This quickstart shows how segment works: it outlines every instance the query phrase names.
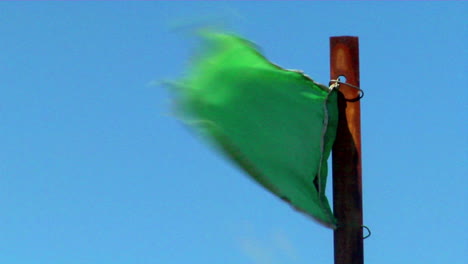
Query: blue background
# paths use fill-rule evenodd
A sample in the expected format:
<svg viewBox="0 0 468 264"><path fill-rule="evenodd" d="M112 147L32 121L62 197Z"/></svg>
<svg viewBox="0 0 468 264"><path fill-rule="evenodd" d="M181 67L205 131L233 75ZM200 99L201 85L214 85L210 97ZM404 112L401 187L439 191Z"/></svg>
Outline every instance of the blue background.
<svg viewBox="0 0 468 264"><path fill-rule="evenodd" d="M195 41L187 33L199 26L213 25L235 31L258 44L268 58L282 67L302 70L321 83L329 82L329 37L344 35L360 36L361 86L367 94L361 103L362 114L364 223L372 229L372 236L364 242L366 263L439 263L463 264L468 262L467 121L467 2L0 2L0 263L228 263L276 264L281 263L333 263L333 232L303 216L253 182L194 136L173 116L171 98L167 90L156 83L182 76Z"/></svg>

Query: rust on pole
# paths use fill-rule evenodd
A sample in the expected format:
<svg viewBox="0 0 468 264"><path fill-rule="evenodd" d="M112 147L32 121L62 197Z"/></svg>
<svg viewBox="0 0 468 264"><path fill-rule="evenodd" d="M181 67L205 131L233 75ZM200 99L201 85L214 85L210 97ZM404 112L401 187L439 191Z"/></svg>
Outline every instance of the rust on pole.
<svg viewBox="0 0 468 264"><path fill-rule="evenodd" d="M363 234L362 227L363 223L362 202L362 184L361 151L360 110L360 101L348 101L360 96L360 90L343 84L339 88L338 106L339 110L339 119L336 139L332 151L333 183L333 210L338 222L338 227L334 232L334 252L335 264L363 264ZM345 82L360 88L359 71L359 46L357 37L341 36L330 38L330 57L331 79L335 80L340 76L345 77Z"/></svg>

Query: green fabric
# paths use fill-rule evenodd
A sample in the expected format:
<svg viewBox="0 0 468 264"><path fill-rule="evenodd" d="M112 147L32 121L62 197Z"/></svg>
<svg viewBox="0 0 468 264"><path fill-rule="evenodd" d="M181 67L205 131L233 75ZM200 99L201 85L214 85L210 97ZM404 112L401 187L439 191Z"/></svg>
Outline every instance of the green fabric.
<svg viewBox="0 0 468 264"><path fill-rule="evenodd" d="M303 212L329 227L335 228L335 220L324 192L327 178L327 161L335 136L338 116L336 92L316 83L302 73L283 69L273 64L263 57L252 43L234 35L209 32L203 32L203 48L194 59L188 75L183 79L175 83L178 109L186 123L200 133L259 183L298 210Z"/></svg>

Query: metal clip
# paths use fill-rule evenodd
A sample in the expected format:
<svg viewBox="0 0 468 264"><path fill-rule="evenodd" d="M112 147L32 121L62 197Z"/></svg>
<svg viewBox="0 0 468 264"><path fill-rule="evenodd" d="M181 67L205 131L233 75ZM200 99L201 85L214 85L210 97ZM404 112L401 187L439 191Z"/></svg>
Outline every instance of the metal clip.
<svg viewBox="0 0 468 264"><path fill-rule="evenodd" d="M345 82L341 82L339 76L338 79L334 80L330 80L329 85L330 90L335 89L339 89L340 84L341 85L345 85L355 89L359 90L359 94L358 97L351 99L346 99L346 101L350 102L354 102L358 101L362 98L364 97L364 91L360 88L359 87Z"/></svg>

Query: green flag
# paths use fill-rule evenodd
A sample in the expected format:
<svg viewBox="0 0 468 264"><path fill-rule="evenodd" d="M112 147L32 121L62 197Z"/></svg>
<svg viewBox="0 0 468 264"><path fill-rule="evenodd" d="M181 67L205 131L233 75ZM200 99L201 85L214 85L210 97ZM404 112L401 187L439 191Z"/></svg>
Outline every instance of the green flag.
<svg viewBox="0 0 468 264"><path fill-rule="evenodd" d="M328 87L316 83L310 78L298 71L286 70L269 62L251 42L234 35L210 32L202 33L204 41L203 49L193 60L188 75L174 84L179 113L188 124L212 143L230 159L260 184L298 210L310 216L329 227L335 228L335 221L325 194L327 174L327 162L336 132L338 114L336 92Z"/></svg>

